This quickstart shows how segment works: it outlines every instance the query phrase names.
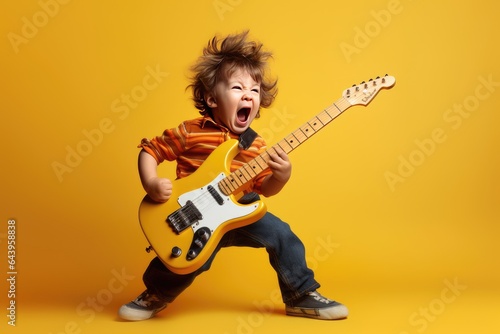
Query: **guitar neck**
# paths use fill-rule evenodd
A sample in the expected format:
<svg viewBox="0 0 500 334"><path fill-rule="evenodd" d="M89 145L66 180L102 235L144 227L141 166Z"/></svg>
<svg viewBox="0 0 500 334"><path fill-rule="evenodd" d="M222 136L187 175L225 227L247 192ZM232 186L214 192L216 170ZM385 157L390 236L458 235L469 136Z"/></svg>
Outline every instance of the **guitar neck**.
<svg viewBox="0 0 500 334"><path fill-rule="evenodd" d="M238 169L230 174L219 182L219 187L225 195L233 194L238 192L249 182L263 171L268 168L268 162L270 159L270 155L276 153L278 149L288 154L295 149L336 118L344 111L352 105L343 97L342 97L324 110L267 150Z"/></svg>

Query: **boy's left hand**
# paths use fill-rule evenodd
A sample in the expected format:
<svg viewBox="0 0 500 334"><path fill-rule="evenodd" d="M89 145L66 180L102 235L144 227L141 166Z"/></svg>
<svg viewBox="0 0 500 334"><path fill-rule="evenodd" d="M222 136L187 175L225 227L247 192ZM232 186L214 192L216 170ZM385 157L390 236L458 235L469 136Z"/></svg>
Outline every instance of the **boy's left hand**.
<svg viewBox="0 0 500 334"><path fill-rule="evenodd" d="M273 178L277 181L284 183L288 181L291 175L291 171L292 167L287 154L284 151L276 149L276 154L270 154L270 161L269 159L268 164L273 174Z"/></svg>

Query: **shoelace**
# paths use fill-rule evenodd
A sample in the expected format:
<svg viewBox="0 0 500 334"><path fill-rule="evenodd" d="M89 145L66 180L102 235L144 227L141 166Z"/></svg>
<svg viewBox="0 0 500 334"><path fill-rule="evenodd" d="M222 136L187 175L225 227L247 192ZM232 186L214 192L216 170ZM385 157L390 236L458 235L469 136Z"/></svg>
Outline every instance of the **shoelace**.
<svg viewBox="0 0 500 334"><path fill-rule="evenodd" d="M150 307L152 304L160 301L158 297L155 295L147 293L145 293L143 294L137 298L136 303L143 306L148 307Z"/></svg>
<svg viewBox="0 0 500 334"><path fill-rule="evenodd" d="M319 293L315 292L311 292L308 294L314 298L314 299L318 301L327 304L329 304L334 301L320 295Z"/></svg>

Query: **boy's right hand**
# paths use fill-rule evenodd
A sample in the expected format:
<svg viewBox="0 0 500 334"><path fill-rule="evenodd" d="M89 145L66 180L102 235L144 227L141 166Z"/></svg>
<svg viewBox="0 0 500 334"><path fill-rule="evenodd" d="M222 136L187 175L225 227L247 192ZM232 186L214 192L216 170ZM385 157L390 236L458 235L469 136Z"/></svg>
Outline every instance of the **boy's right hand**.
<svg viewBox="0 0 500 334"><path fill-rule="evenodd" d="M154 201L159 202L165 202L169 199L172 194L172 183L168 178L153 177L146 182L148 183L144 186L147 193Z"/></svg>

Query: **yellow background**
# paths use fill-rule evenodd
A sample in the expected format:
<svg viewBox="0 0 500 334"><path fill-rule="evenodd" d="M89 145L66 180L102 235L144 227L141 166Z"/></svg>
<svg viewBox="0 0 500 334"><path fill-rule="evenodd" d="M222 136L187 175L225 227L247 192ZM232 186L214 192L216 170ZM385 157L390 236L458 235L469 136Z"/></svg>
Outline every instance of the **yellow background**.
<svg viewBox="0 0 500 334"><path fill-rule="evenodd" d="M235 0L122 2L33 0L4 2L1 17L1 111L0 132L2 141L0 259L3 277L7 277L7 221L15 218L17 235L16 328L7 325L8 287L5 278L0 285L2 332L36 333L132 333L141 332L270 333L279 332L405 333L496 332L499 328L499 218L500 68L498 4L493 2L404 0L347 2ZM188 68L212 35L239 32L247 28L275 54L271 70L278 77L280 90L276 102L252 126L273 144L336 100L348 86L387 73L398 80L394 89L381 91L368 107L355 106L292 154L293 177L281 194L266 200L271 211L290 223L306 245L308 261L322 285L320 292L349 306L350 319L333 323L286 317L277 294L277 282L263 250L231 249L221 251L210 272L203 275L171 306L152 321L137 323L120 322L115 311L143 290L141 276L152 255L143 252L147 244L137 222L137 209L143 194L136 171L137 145L142 137L150 137L197 114L186 91ZM172 175L173 166L161 166L163 175ZM71 150L80 150L81 158L69 157ZM147 76L152 70L160 73L156 81Z"/></svg>

